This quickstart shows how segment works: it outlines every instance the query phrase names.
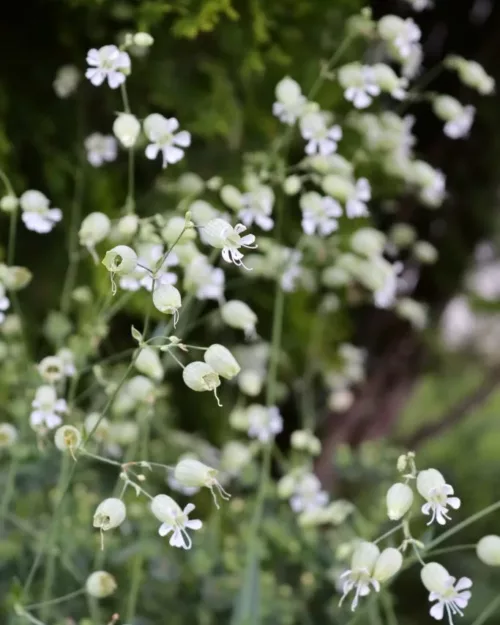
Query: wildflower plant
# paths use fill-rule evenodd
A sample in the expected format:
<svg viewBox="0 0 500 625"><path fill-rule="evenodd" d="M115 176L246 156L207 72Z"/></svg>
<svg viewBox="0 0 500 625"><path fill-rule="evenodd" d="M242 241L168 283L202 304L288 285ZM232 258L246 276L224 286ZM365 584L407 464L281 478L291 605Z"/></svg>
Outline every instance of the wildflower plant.
<svg viewBox="0 0 500 625"><path fill-rule="evenodd" d="M358 15L357 43L368 50L377 45L379 63L356 59L351 32L322 67L312 87L291 72L279 80L269 101L276 137L273 143L245 155L238 181L186 172L196 145L196 130L184 110L160 112L128 97L154 39L146 32L128 33L121 42L92 47L76 67L62 66L54 79L54 92L65 101L81 88L112 90L115 116L106 128L88 128L80 149L94 177L120 169L125 154L127 183L118 213L100 205L82 217L80 199L56 209L44 192L12 181L2 169L1 218L10 225L5 260L0 269L0 348L9 390L6 420L0 424L0 456L11 461L0 504L1 526L23 516L16 500L16 480L26 457L32 464L61 456L56 492L48 495L50 522L41 528L18 522L36 544L20 590L12 591L14 613L35 625L56 623L59 606L85 594L88 609L80 623L115 623L120 612L129 623L146 621L148 580L172 582L174 592L184 593L183 577L199 584L216 614L218 599L234 625L257 623L266 609L283 617L279 622L309 622L286 611L302 609L287 581L280 584L267 559L271 551L300 571L301 601L306 604L322 582L333 598L333 623L346 622L346 610L363 610L373 596L386 597L392 580L406 567L417 566L431 604L429 616L454 622L474 599L471 579L453 577L442 564L428 559L440 540L418 529L422 520L431 526L452 524L461 501L438 468L417 469L416 455L408 451L397 461L398 476L380 503L388 519L364 526L355 503L334 497L315 471L315 459L323 452L318 413L348 411L367 372L364 350L345 341L328 342L294 370L291 357L294 347L284 339L288 297L309 302L311 345L320 345L330 313L348 310L353 302L385 309L423 329L428 321L424 304L411 300L412 286L406 274L412 263L432 262L438 252L397 219L388 237L372 219L371 202L411 195L426 208L439 208L446 196L446 174L420 159L412 119L397 112L399 105L426 98L450 139L465 139L473 129L475 107L444 94L421 93L413 82L421 63L421 31L414 19L385 14L376 23L367 10ZM18 225L47 238L63 222L70 222L68 267L58 311L47 311L42 352L35 354L16 292L36 286L37 274L15 264L23 252L15 243ZM492 79L471 61L455 57L446 64L468 86L487 96L493 90ZM168 201L157 204L136 191L135 178L139 166L165 187ZM122 311L135 317L125 350L109 352L115 324ZM486 536L477 546L479 559L491 566L498 566L498 536ZM222 421L227 438L216 442L200 433L209 419ZM60 568L74 579L75 591L59 594L54 573ZM287 401L299 397L300 428L288 423ZM337 111L326 105L320 90L343 94ZM116 614L104 616L99 599L115 600ZM322 385L323 406L314 397L315 382ZM418 12L432 3L407 0ZM190 409L179 409L177 394L183 395ZM308 571L308 553L319 556ZM352 135L360 148L353 152L348 141ZM266 600L254 599L257 586ZM412 247L411 259L401 251Z"/></svg>

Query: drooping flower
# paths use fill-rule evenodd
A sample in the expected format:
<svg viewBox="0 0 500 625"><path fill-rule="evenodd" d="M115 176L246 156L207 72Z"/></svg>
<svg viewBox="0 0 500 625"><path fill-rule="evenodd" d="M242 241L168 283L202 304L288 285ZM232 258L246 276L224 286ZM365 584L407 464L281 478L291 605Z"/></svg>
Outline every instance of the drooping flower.
<svg viewBox="0 0 500 625"><path fill-rule="evenodd" d="M437 620L442 620L446 611L450 625L453 625L453 616L458 615L463 616L463 610L467 605L472 593L468 590L472 585L472 581L466 577L462 577L457 581L455 577L450 576L446 568L435 562L431 562L422 567L421 574L422 583L429 592L429 602L437 602L430 608L430 615Z"/></svg>
<svg viewBox="0 0 500 625"><path fill-rule="evenodd" d="M352 611L356 610L360 597L368 596L372 587L376 592L380 592L380 584L386 581L395 575L401 567L403 559L401 554L397 549L387 548L381 553L378 547L373 543L363 541L354 550L351 560L351 568L343 573L340 578L344 580L342 589L343 593L339 606L351 591L356 590L351 606Z"/></svg>
<svg viewBox="0 0 500 625"><path fill-rule="evenodd" d="M62 211L58 208L49 208L50 202L48 198L42 193L36 190L28 190L22 194L19 200L22 211L22 219L25 225L28 229L36 232L42 234L50 232L56 223L62 219Z"/></svg>
<svg viewBox="0 0 500 625"><path fill-rule="evenodd" d="M183 510L180 507L171 497L162 494L155 496L151 503L151 510L155 517L162 522L158 532L161 537L166 536L171 533L170 541L169 542L171 546L187 549L192 548L192 541L187 530L199 530L202 526L201 520L189 519L189 514L196 508L192 503L187 504Z"/></svg>
<svg viewBox="0 0 500 625"><path fill-rule="evenodd" d="M274 221L271 216L275 197L272 188L266 185L260 185L255 188L242 195L241 199L243 207L238 214L238 217L245 226L249 226L255 223L264 231L268 231L272 229L274 225Z"/></svg>
<svg viewBox="0 0 500 625"><path fill-rule="evenodd" d="M131 64L129 55L126 52L120 51L118 47L114 45L107 45L97 49L90 49L87 54L87 62L90 67L86 71L85 75L94 86L100 86L107 80L109 87L115 89L125 82L126 76L130 71Z"/></svg>
<svg viewBox="0 0 500 625"><path fill-rule="evenodd" d="M249 437L256 438L263 443L267 443L283 430L283 419L277 407L273 405L269 407L257 404L252 404L247 409L248 430L247 431Z"/></svg>
<svg viewBox="0 0 500 625"><path fill-rule="evenodd" d="M327 156L334 153L337 149L338 142L342 137L342 129L337 125L328 126L325 114L321 112L311 112L303 116L300 121L300 128L303 139L307 141L305 149L306 154L310 156L312 155L319 154L323 156Z"/></svg>
<svg viewBox="0 0 500 625"><path fill-rule="evenodd" d="M233 263L238 266L242 266L246 268L242 261L244 255L239 251L243 247L251 249L256 249L255 236L251 234L241 236L239 235L247 229L243 224L238 224L233 228L226 220L219 218L208 221L208 223L203 227L205 239L209 245L222 250L222 256L225 261L229 263Z"/></svg>
<svg viewBox="0 0 500 625"><path fill-rule="evenodd" d="M273 104L272 113L282 122L288 125L293 125L301 115L307 102L305 96L301 93L301 89L297 82L289 77L284 77L277 85L275 90L276 100Z"/></svg>
<svg viewBox="0 0 500 625"><path fill-rule="evenodd" d="M316 231L322 236L327 236L338 229L338 219L342 214L342 209L339 203L329 196L322 196L318 193L314 191L310 191L301 196L300 201L300 206L302 210L302 227L304 232L309 235L313 235Z"/></svg>
<svg viewBox="0 0 500 625"><path fill-rule="evenodd" d="M126 517L126 507L122 500L114 497L103 500L98 506L93 517L93 527L101 529L101 531L105 531L116 528L123 523Z"/></svg>
<svg viewBox="0 0 500 625"><path fill-rule="evenodd" d="M150 114L144 121L143 126L145 134L151 142L147 147L145 154L148 159L154 160L161 151L164 169L169 164L174 164L180 161L184 157L184 152L183 148L189 147L191 143L191 134L187 131L176 132L179 127L179 121L175 118L166 118L159 114Z"/></svg>
<svg viewBox="0 0 500 625"><path fill-rule="evenodd" d="M100 133L93 133L86 138L84 144L87 154L87 161L94 167L99 167L106 162L113 162L117 156L117 143L115 138L110 135L104 135Z"/></svg>
<svg viewBox="0 0 500 625"><path fill-rule="evenodd" d="M408 511L411 507L413 500L413 491L409 485L401 483L396 483L390 487L386 495L387 512L390 520L396 521L401 519Z"/></svg>
<svg viewBox="0 0 500 625"><path fill-rule="evenodd" d="M219 406L221 406L216 390L221 384L219 375L211 366L204 362L200 361L194 361L187 365L183 370L183 381L188 387L197 392L213 392Z"/></svg>
<svg viewBox="0 0 500 625"><path fill-rule="evenodd" d="M63 399L58 399L55 389L51 386L47 385L42 385L37 390L31 406L35 409L31 412L30 419L32 428L45 427L49 429L53 429L61 425L62 421L61 415L67 411L67 402Z"/></svg>
<svg viewBox="0 0 500 625"><path fill-rule="evenodd" d="M339 82L344 89L344 96L346 100L352 102L355 108L362 109L367 108L372 102L374 96L378 96L381 91L380 87L376 81L376 76L372 67L368 66L364 66L358 63L351 63L339 68L338 77Z"/></svg>
<svg viewBox="0 0 500 625"><path fill-rule="evenodd" d="M177 464L174 471L174 476L178 483L189 488L196 488L207 487L211 492L216 506L219 507L215 490L223 500L229 500L230 496L224 489L217 478L219 472L215 469L205 464L194 458L183 458Z"/></svg>
<svg viewBox="0 0 500 625"><path fill-rule="evenodd" d="M241 368L237 361L228 349L222 345L218 344L212 344L204 353L204 361L216 371L218 375L227 379L232 379L240 372Z"/></svg>
<svg viewBox="0 0 500 625"><path fill-rule="evenodd" d="M440 472L435 469L428 469L418 473L416 484L418 491L427 502L422 507L423 514L428 515L432 515L428 525L432 524L435 520L441 525L445 525L450 518L448 515L448 507L455 509L459 508L461 503L458 497L453 496L454 490L452 486L446 483L444 478Z"/></svg>
<svg viewBox="0 0 500 625"><path fill-rule="evenodd" d="M476 107L470 106L464 106L460 114L453 119L447 122L444 127L444 132L449 138L456 139L467 137L474 121Z"/></svg>
<svg viewBox="0 0 500 625"><path fill-rule="evenodd" d="M210 264L207 257L200 254L193 259L185 269L184 278L184 288L189 291L194 291L198 299L202 300L211 299L219 301L223 298L225 279L224 271L220 268L214 267Z"/></svg>

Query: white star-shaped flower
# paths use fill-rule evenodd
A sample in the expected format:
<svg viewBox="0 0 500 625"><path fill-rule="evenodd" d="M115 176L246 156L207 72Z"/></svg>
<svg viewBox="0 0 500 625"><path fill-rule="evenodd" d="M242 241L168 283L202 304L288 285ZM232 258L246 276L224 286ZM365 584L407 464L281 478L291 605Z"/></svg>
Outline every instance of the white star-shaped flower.
<svg viewBox="0 0 500 625"><path fill-rule="evenodd" d="M51 386L47 385L42 385L37 390L32 405L34 409L30 416L30 423L33 428L42 428L53 429L61 425L62 421L61 415L67 411L67 402L63 399L58 399L55 389Z"/></svg>
<svg viewBox="0 0 500 625"><path fill-rule="evenodd" d="M222 257L226 262L245 267L242 261L244 255L239 251L243 247L251 249L256 249L255 236L251 234L241 236L239 235L247 229L243 224L238 224L233 228L226 220L219 218L208 221L208 223L203 227L206 243L216 248L222 249Z"/></svg>
<svg viewBox="0 0 500 625"><path fill-rule="evenodd" d="M147 147L145 152L147 159L154 160L161 151L164 169L169 164L174 164L180 161L184 157L184 152L183 148L189 147L191 143L191 134L187 131L176 132L179 127L179 121L175 118L166 118L159 114L150 114L144 121L143 127L146 135L151 142Z"/></svg>
<svg viewBox="0 0 500 625"><path fill-rule="evenodd" d="M94 86L101 86L106 79L110 88L115 89L119 87L125 80L127 75L130 71L131 64L129 55L126 52L120 51L118 47L114 45L107 45L97 49L93 48L88 51L86 60L90 67L86 70L86 76Z"/></svg>
<svg viewBox="0 0 500 625"><path fill-rule="evenodd" d="M449 623L453 625L453 616L457 615L464 616L463 611L466 607L471 597L471 593L468 589L472 587L472 580L464 576L458 580L449 574L445 567L435 562L429 562L421 569L421 578L424 585L429 592L429 602L437 602L430 608L430 615L437 620L442 620L446 611Z"/></svg>
<svg viewBox="0 0 500 625"><path fill-rule="evenodd" d="M448 514L448 507L455 509L459 508L461 503L458 497L453 496L454 490L452 486L446 483L444 478L440 472L434 469L427 469L429 470L420 471L417 477L417 491L428 501L422 507L423 514L428 515L432 515L428 525L432 524L435 520L441 525L445 525L450 518Z"/></svg>
<svg viewBox="0 0 500 625"><path fill-rule="evenodd" d="M456 139L467 137L474 121L475 113L475 107L471 106L464 106L461 114L446 123L444 127L444 132L449 138Z"/></svg>
<svg viewBox="0 0 500 625"><path fill-rule="evenodd" d="M117 156L117 141L112 135L103 135L100 133L93 133L86 138L84 143L87 154L87 161L94 167L99 167L106 162L113 162Z"/></svg>
<svg viewBox="0 0 500 625"><path fill-rule="evenodd" d="M322 236L327 236L338 229L338 219L342 214L342 209L339 203L329 196L321 196L318 192L312 191L301 196L300 201L300 206L302 210L302 227L304 232L309 235L313 235L316 231Z"/></svg>
<svg viewBox="0 0 500 625"><path fill-rule="evenodd" d="M293 125L301 115L307 102L305 96L301 93L301 89L297 82L289 77L284 77L277 85L275 90L276 100L273 104L272 112L280 121L288 125Z"/></svg>
<svg viewBox="0 0 500 625"><path fill-rule="evenodd" d="M368 216L368 209L366 204L371 198L371 187L369 181L365 178L361 178L357 180L354 191L354 195L347 200L346 205L346 216L349 218L363 217Z"/></svg>
<svg viewBox="0 0 500 625"><path fill-rule="evenodd" d="M261 185L242 195L243 209L238 213L238 217L245 226L249 226L255 223L264 231L268 231L272 229L274 225L274 221L271 216L275 197L272 189L265 185Z"/></svg>
<svg viewBox="0 0 500 625"><path fill-rule="evenodd" d="M332 155L337 149L338 142L342 137L342 129L337 125L328 126L326 121L325 114L320 112L313 112L303 116L300 121L300 128L303 139L307 141L305 149L306 154L310 156L317 154L324 156Z"/></svg>
<svg viewBox="0 0 500 625"><path fill-rule="evenodd" d="M191 503L187 504L183 510L171 497L165 495L158 495L152 500L151 509L153 513L162 523L159 529L159 535L163 537L171 534L169 544L172 546L187 549L192 548L192 541L187 530L199 530L202 526L202 521L195 519L190 520L189 515L196 507Z"/></svg>
<svg viewBox="0 0 500 625"><path fill-rule="evenodd" d="M256 404L249 406L247 410L248 428L247 432L249 437L256 438L263 443L267 443L283 430L283 420L276 406L268 407Z"/></svg>

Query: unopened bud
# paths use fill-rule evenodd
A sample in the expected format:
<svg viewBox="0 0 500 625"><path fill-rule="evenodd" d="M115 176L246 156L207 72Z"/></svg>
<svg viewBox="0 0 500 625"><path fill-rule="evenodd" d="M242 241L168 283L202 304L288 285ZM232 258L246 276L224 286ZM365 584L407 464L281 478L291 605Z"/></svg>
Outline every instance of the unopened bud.
<svg viewBox="0 0 500 625"><path fill-rule="evenodd" d="M93 527L106 531L117 527L122 524L126 517L126 507L122 500L117 498L107 498L99 504L94 514L93 521Z"/></svg>
<svg viewBox="0 0 500 625"><path fill-rule="evenodd" d="M496 567L500 567L500 536L496 535L488 535L481 538L476 547L476 552L479 559L485 564L489 566Z"/></svg>
<svg viewBox="0 0 500 625"><path fill-rule="evenodd" d="M121 113L115 120L113 124L113 132L120 142L125 148L130 148L134 146L140 133L141 127L140 123L134 115L126 113Z"/></svg>
<svg viewBox="0 0 500 625"><path fill-rule="evenodd" d="M396 483L390 487L386 495L387 512L389 519L396 521L401 519L408 511L411 507L414 495L412 490L408 485L401 483Z"/></svg>
<svg viewBox="0 0 500 625"><path fill-rule="evenodd" d="M229 350L222 345L218 344L213 344L204 352L204 361L215 370L217 374L226 379L232 379L239 373L241 368L234 357Z"/></svg>
<svg viewBox="0 0 500 625"><path fill-rule="evenodd" d="M116 579L109 573L105 571L95 571L87 578L85 586L87 593L91 596L98 598L104 598L113 594L117 587Z"/></svg>

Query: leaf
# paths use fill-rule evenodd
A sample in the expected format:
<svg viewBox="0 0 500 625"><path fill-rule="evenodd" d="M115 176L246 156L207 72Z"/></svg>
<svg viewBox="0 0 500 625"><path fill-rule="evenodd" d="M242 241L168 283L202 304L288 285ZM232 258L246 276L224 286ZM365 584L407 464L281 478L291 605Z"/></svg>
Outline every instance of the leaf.
<svg viewBox="0 0 500 625"><path fill-rule="evenodd" d="M261 622L260 607L260 560L259 551L254 539L254 548L250 551L250 555L245 568L241 589L236 599L231 620L231 625L257 625Z"/></svg>

